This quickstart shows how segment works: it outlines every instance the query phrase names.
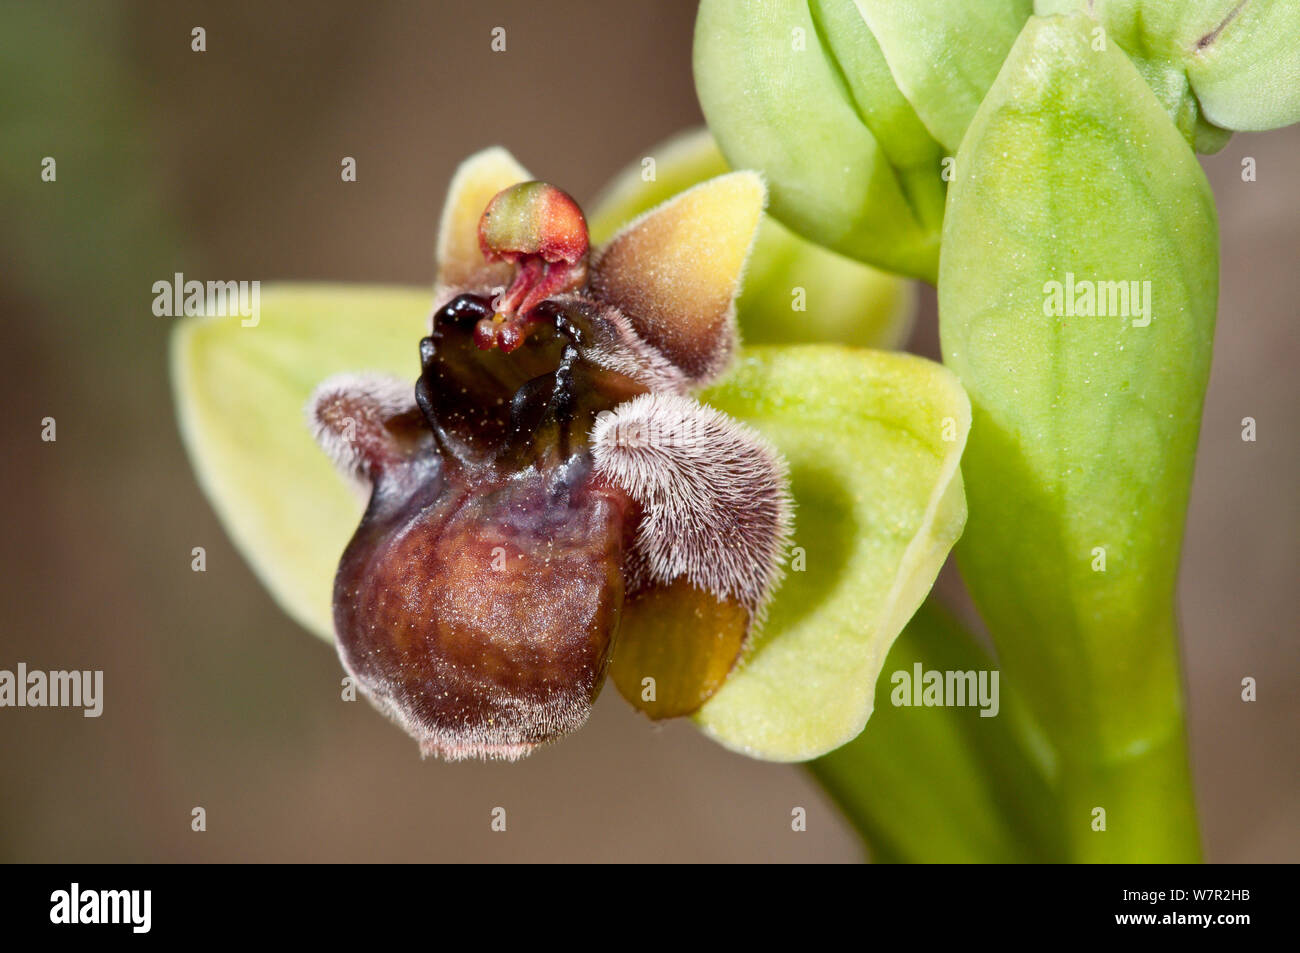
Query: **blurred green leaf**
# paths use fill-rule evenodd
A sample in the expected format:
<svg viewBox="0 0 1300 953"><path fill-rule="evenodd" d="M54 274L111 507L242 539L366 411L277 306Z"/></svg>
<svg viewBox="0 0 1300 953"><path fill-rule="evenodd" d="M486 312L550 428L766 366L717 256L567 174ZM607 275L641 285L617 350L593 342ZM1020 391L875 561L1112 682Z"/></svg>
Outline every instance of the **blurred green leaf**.
<svg viewBox="0 0 1300 953"><path fill-rule="evenodd" d="M939 290L940 326L945 361L961 379L973 404L972 436L964 462L971 521L957 553L965 578L998 647L1000 661L1057 751L1056 776L1073 857L1112 860L1188 860L1198 853L1187 767L1174 607L1179 552L1212 345L1217 289L1217 241L1213 199L1196 158L1136 69L1116 45L1098 52L1092 44L1093 20L1076 15L1030 20L966 134L949 198ZM1109 813L1106 836L1095 834L1089 823L1095 806ZM1084 288L1095 290L1094 313L1083 312ZM1058 315L1072 293L1075 311Z"/></svg>
<svg viewBox="0 0 1300 953"><path fill-rule="evenodd" d="M709 734L728 748L769 760L804 760L821 755L856 737L872 712L876 681L890 647L929 591L965 520L965 506L958 463L968 430L969 405L957 380L940 365L909 355L810 345L747 351L731 375L701 395L701 399L760 430L782 453L790 464L796 521L790 571L776 594L765 625L751 641L744 659L715 696L693 717Z"/></svg>
<svg viewBox="0 0 1300 953"><path fill-rule="evenodd" d="M901 348L911 330L916 310L916 293L914 283L844 257L796 235L765 214L747 264L743 293L737 303L737 317L745 344L829 342L887 349ZM645 156L619 173L594 203L588 218L593 244L605 244L621 226L673 196L705 180L731 171L707 128L682 133L650 149ZM795 310L796 303L807 310Z"/></svg>

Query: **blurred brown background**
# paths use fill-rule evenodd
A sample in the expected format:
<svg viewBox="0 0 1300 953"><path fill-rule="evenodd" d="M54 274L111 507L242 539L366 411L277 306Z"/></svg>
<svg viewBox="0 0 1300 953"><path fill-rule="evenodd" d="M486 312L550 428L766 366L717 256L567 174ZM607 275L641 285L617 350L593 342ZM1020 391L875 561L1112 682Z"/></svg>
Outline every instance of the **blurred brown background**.
<svg viewBox="0 0 1300 953"><path fill-rule="evenodd" d="M856 839L800 769L753 762L723 751L682 723L652 728L609 690L584 731L517 766L420 762L413 743L365 706L339 701L339 665L331 650L283 617L232 549L197 487L176 435L164 357L170 319L153 317L151 283L180 271L199 278L430 283L433 228L450 171L469 151L502 142L535 173L588 200L611 174L668 134L700 122L689 69L694 3L252 3L8 4L0 15L0 98L4 347L0 348L5 538L0 543L0 668L104 669L106 707L97 721L74 710L0 709L0 860L860 860ZM1221 210L1223 265L1219 335L1184 560L1183 604L1194 760L1208 855L1212 861L1300 860L1296 617L1297 457L1294 433L1300 130L1236 137L1220 155L1205 160ZM932 294L927 292L912 349L937 354ZM507 807L509 833L490 832L489 812ZM1258 678L1259 701L1240 702L1240 679ZM357 157L358 182L340 182L341 157ZM40 182L41 157L57 158L57 183ZM190 549L207 547L208 572L190 571ZM790 832L790 809L807 808L808 832ZM40 442L40 420L57 418L58 442ZM1242 417L1257 418L1258 442L1240 441ZM207 52L190 52L192 27L207 29ZM193 806L207 809L208 831L190 832ZM1239 163L1255 157L1259 181L1242 183ZM506 28L507 52L490 51L491 29Z"/></svg>

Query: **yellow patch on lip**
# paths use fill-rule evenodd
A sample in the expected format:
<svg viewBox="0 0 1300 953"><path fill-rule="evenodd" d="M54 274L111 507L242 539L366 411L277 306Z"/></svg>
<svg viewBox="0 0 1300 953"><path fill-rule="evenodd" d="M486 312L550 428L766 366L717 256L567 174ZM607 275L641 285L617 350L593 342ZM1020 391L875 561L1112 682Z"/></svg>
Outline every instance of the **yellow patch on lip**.
<svg viewBox="0 0 1300 953"><path fill-rule="evenodd" d="M722 685L740 655L750 624L749 612L735 601L722 601L680 577L669 584L654 586L626 600L609 673L625 700L654 720L679 717L695 713Z"/></svg>

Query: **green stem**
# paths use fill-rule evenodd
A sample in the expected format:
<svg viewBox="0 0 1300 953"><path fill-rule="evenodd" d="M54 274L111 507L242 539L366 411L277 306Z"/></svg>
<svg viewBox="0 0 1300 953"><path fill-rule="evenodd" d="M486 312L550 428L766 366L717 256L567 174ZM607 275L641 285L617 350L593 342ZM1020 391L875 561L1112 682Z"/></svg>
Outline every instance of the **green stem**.
<svg viewBox="0 0 1300 953"><path fill-rule="evenodd" d="M1186 741L1176 622L1171 611L1163 625L1132 630L1131 636L1147 638L1155 660L1148 665L1148 692L1127 734L1104 737L1093 726L1105 718L1090 718L1054 727L1060 757L1053 784L1058 792L1069 860L1081 862L1167 862L1194 863L1202 860ZM1097 697L1123 703L1101 684ZM1043 711L1044 719L1052 718L1052 712Z"/></svg>
<svg viewBox="0 0 1300 953"><path fill-rule="evenodd" d="M893 672L913 672L918 661L925 671L987 671L996 663L933 597L922 606L893 646L876 692L876 706L865 731L847 745L809 764L810 772L862 836L874 861L935 863L1062 862L1198 862L1201 858L1181 711L1170 712L1165 731L1135 745L1128 754L1109 759L1081 745L1055 749L1026 710L1026 703L1004 671L1000 680L1000 711L995 718L980 718L978 708L896 706L891 702Z"/></svg>
<svg viewBox="0 0 1300 953"><path fill-rule="evenodd" d="M980 718L978 708L894 706L891 673L912 672L919 661L924 671L988 671L996 663L933 597L923 605L890 651L868 728L855 740L809 765L810 772L858 831L876 862L1138 862L1156 858L1168 862L1199 862L1200 850L1181 711L1164 721L1166 730L1138 744L1126 755L1109 759L1081 746L1053 747L1005 671L1000 679L1000 711L996 717Z"/></svg>
<svg viewBox="0 0 1300 953"><path fill-rule="evenodd" d="M1029 734L1005 683L999 682L1000 710L995 717L981 717L977 707L905 707L892 704L894 672L913 673L918 662L924 671L991 671L995 663L951 615L931 598L922 606L892 648L877 687L875 709L864 732L848 744L809 765L811 772L866 841L874 860L889 862L1028 862L1059 858L1062 848L1053 842L1058 828L1053 797L1025 739Z"/></svg>

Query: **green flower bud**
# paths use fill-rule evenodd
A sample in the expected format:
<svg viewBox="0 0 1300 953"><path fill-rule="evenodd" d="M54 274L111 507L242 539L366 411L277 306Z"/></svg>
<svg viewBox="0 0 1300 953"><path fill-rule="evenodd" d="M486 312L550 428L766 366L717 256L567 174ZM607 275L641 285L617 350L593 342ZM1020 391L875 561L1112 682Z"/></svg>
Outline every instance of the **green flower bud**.
<svg viewBox="0 0 1300 953"><path fill-rule="evenodd" d="M1300 5L1291 0L1035 0L1039 15L1079 11L1094 17L1104 32L1092 31L1094 45L1111 39L1128 54L1186 139L1200 152L1213 152L1223 147L1233 131L1260 131L1300 122Z"/></svg>
<svg viewBox="0 0 1300 953"><path fill-rule="evenodd" d="M799 234L850 257L894 271L934 281L948 167L966 127L1030 11L1030 0L989 0L959 4L927 0L906 5L829 0L802 3L791 0L703 0L696 24L694 62L697 91L706 117L728 162L735 168L757 168L766 174L771 196L770 213Z"/></svg>

